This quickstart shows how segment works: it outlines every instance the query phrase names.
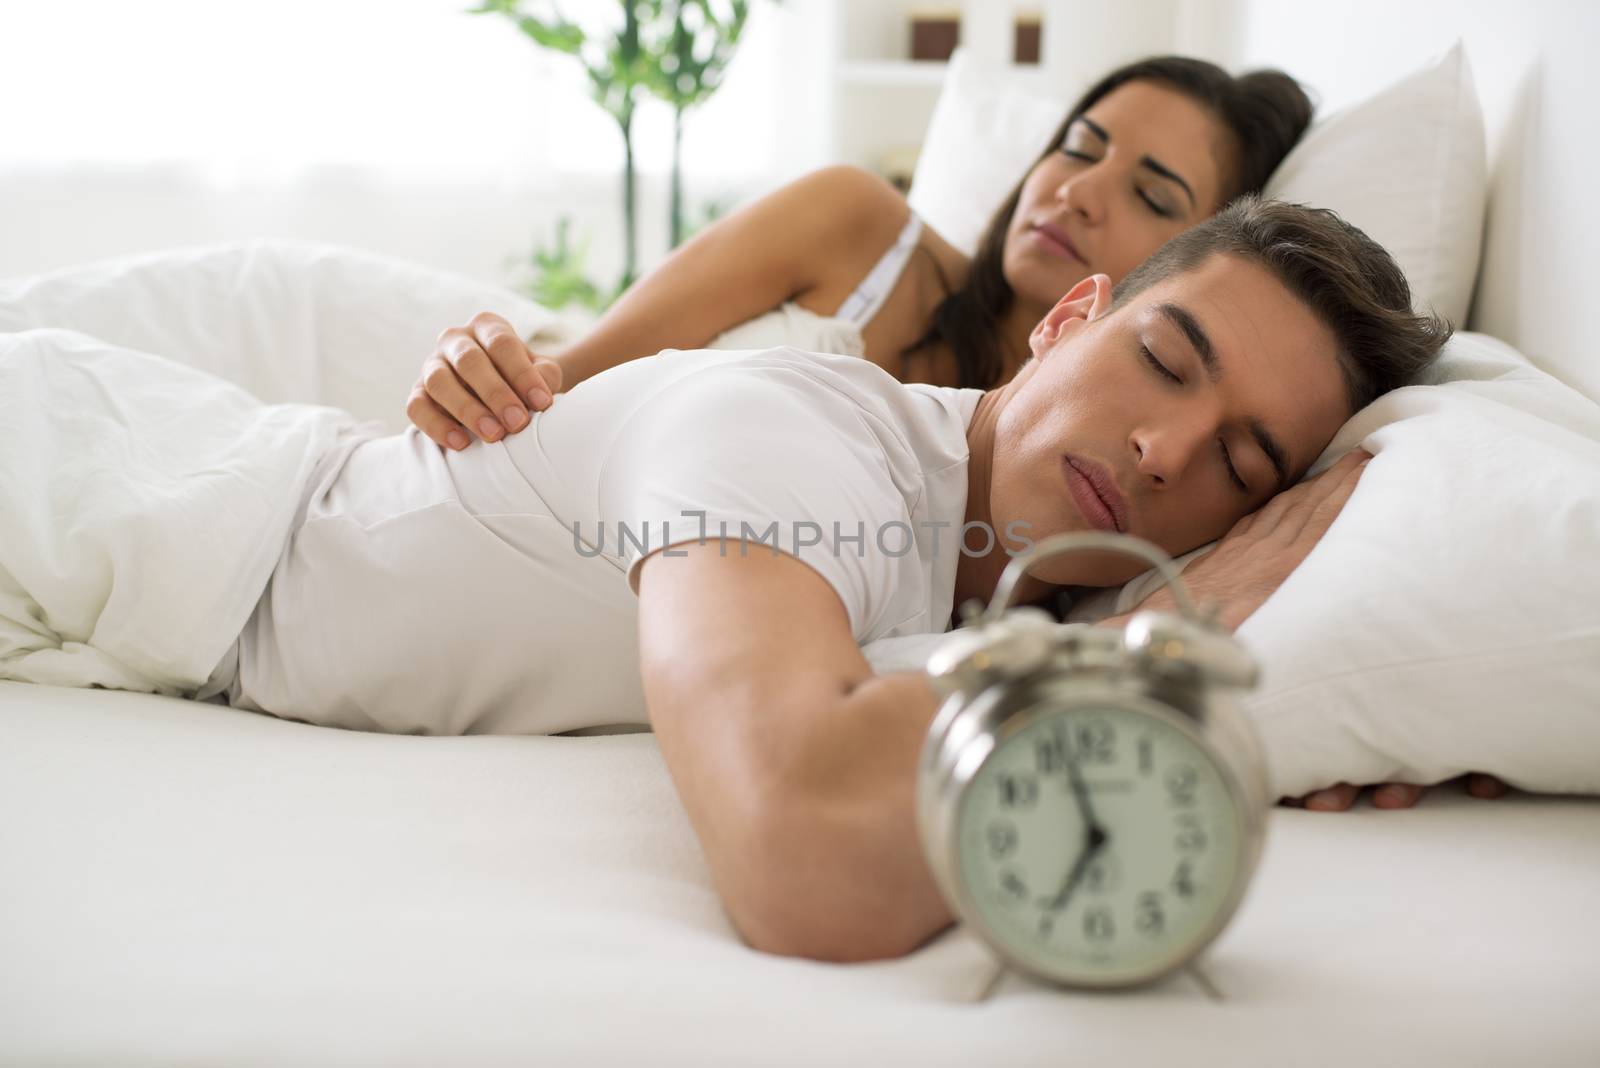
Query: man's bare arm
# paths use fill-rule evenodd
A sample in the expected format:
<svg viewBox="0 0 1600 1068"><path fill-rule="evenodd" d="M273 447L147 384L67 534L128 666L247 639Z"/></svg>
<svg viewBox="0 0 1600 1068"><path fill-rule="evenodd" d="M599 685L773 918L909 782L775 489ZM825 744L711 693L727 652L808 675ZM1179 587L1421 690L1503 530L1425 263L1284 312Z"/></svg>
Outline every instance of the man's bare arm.
<svg viewBox="0 0 1600 1068"><path fill-rule="evenodd" d="M904 955L952 922L922 855L914 821L915 770L938 700L924 680L914 675L874 676L851 635L845 608L827 582L800 561L759 546L712 542L675 548L686 556L653 555L640 574L641 669L651 722L670 773L708 858L714 882L734 925L753 948L843 963Z"/></svg>

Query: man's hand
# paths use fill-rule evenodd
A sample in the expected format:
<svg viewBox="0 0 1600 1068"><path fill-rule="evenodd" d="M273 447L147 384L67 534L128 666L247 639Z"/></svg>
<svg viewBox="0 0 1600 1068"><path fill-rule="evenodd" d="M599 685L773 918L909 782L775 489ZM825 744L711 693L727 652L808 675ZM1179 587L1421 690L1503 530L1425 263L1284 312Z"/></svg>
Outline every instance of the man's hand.
<svg viewBox="0 0 1600 1068"><path fill-rule="evenodd" d="M1324 535L1351 495L1371 454L1356 448L1311 480L1300 483L1276 496L1260 509L1240 519L1214 549L1190 563L1182 573L1182 581L1198 608L1214 602L1221 608L1217 622L1231 634L1271 596L1294 569L1301 564ZM1176 612L1176 599L1164 586L1135 608Z"/></svg>
<svg viewBox="0 0 1600 1068"><path fill-rule="evenodd" d="M1198 608L1214 602L1220 609L1217 622L1231 634L1270 597L1319 542L1350 497L1371 455L1356 448L1317 476L1276 496L1258 511L1240 519L1212 551L1194 560L1181 576ZM1298 798L1283 798L1283 804L1318 811L1341 812L1352 808L1364 787L1343 782ZM1408 809L1418 804L1428 787L1403 783L1374 784L1372 796L1374 807L1389 810ZM1177 613L1176 600L1168 589L1162 588L1128 613L1102 621L1101 625L1120 626L1136 611L1147 609ZM1463 777L1468 794L1487 799L1501 797L1509 790L1505 783L1490 775L1475 773Z"/></svg>
<svg viewBox="0 0 1600 1068"><path fill-rule="evenodd" d="M474 435L492 443L529 425L529 409L537 412L550 406L554 393L559 392L564 378L559 362L530 351L509 321L496 314L483 311L464 326L443 330L409 397L406 413L414 425L438 445L459 450L466 448Z"/></svg>
<svg viewBox="0 0 1600 1068"><path fill-rule="evenodd" d="M750 945L765 952L843 962L902 956L953 921L923 857L914 814L916 775L923 742L940 701L921 674L875 676L852 636L845 607L827 581L803 562L762 545L714 540L657 552L644 560L639 576L641 673L651 725L676 789L705 852L713 882L735 927Z"/></svg>

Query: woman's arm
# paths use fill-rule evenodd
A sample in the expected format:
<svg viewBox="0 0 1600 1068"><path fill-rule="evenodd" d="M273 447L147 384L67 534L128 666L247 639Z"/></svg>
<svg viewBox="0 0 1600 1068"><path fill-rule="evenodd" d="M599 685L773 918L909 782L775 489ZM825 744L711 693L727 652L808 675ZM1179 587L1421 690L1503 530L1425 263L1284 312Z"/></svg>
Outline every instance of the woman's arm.
<svg viewBox="0 0 1600 1068"><path fill-rule="evenodd" d="M554 357L564 389L618 364L665 349L701 347L727 329L838 279L863 274L905 220L905 202L886 182L858 168L837 166L815 171L742 208L699 233L628 290L587 335ZM504 340L492 340L506 333L503 319L485 314L464 329L446 330L425 366L407 413L420 430L443 446L452 431L496 441L503 434L506 408L530 403L528 389L515 389L518 381L536 387L530 372L538 358L512 333ZM488 417L496 433L481 433Z"/></svg>

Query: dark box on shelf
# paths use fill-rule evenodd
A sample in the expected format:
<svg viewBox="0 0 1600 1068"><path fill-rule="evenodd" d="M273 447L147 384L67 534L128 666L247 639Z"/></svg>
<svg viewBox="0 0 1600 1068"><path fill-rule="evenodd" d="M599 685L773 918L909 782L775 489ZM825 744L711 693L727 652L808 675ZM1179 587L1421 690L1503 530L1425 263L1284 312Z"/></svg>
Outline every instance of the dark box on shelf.
<svg viewBox="0 0 1600 1068"><path fill-rule="evenodd" d="M1019 14L1014 22L1014 48L1013 61L1018 64L1031 64L1035 65L1040 63L1042 28L1041 18L1036 14L1027 15Z"/></svg>
<svg viewBox="0 0 1600 1068"><path fill-rule="evenodd" d="M911 59L915 61L947 61L959 43L960 31L960 11L952 8L914 11L911 15Z"/></svg>

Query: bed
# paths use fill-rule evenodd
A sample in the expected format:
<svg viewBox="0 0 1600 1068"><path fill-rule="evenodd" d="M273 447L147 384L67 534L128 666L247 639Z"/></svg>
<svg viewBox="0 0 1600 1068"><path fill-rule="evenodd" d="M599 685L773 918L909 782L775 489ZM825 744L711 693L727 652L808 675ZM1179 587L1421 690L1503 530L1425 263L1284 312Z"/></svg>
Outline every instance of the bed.
<svg viewBox="0 0 1600 1068"><path fill-rule="evenodd" d="M1130 995L1065 994L1004 973L965 930L951 929L904 959L845 966L767 956L744 947L727 921L653 739L647 732L535 738L386 736L319 728L213 705L151 695L0 682L0 1065L997 1064L1600 1064L1600 918L1600 797L1520 791L1491 804L1440 785L1410 812L1272 810L1262 866L1239 914L1200 967ZM1545 370L1597 396L1581 293L1600 281L1579 251L1555 247L1595 166L1595 147L1563 135L1561 120L1593 105L1597 83L1575 43L1600 33L1595 16L1555 2L1526 5L1513 32L1489 2L1450 8L1473 49L1492 120L1489 216L1471 326L1519 345ZM361 336L350 323L394 325L425 304L428 322L457 321L479 309L484 293L403 267L307 247L292 251L348 299L358 278L369 315L331 320L313 285L275 336L219 321L191 359L271 400L316 397L368 416L388 416L414 365L352 369L337 352L390 344ZM1393 26L1395 39L1362 60L1348 37L1316 52L1269 3L1196 5L1235 46L1234 64L1271 59L1294 70L1345 63L1368 75L1441 44L1436 11L1423 5L1361 4L1347 18ZM167 323L148 316L135 326L152 352L184 348ZM72 315L94 327L97 276L78 273ZM529 333L546 324L540 308L502 296L499 308ZM1600 766L1590 734L1574 733L1575 766ZM131 261L102 269L120 278L159 279ZM1503 57L1525 43L1541 65L1522 69ZM291 366L267 354L292 347L306 356ZM232 251L266 264L266 249Z"/></svg>
<svg viewBox="0 0 1600 1068"><path fill-rule="evenodd" d="M1600 1026L1589 1006L1599 978L1592 908L1600 845L1593 799L1519 795L1491 804L1442 790L1413 812L1275 810L1262 869L1238 918L1209 957L1204 974L1223 1000L1185 974L1137 995L1063 996L1007 975L980 1001L992 973L986 954L958 930L901 960L846 966L773 958L742 947L727 923L651 736L418 738L331 730L156 696L0 685L1 810L0 1057L8 1064L933 1064L1215 1063L1220 1064L1594 1064Z"/></svg>

